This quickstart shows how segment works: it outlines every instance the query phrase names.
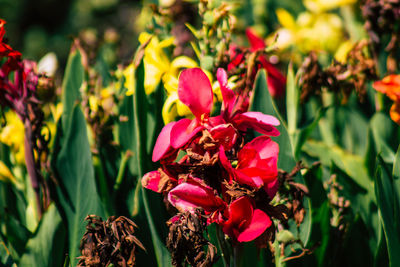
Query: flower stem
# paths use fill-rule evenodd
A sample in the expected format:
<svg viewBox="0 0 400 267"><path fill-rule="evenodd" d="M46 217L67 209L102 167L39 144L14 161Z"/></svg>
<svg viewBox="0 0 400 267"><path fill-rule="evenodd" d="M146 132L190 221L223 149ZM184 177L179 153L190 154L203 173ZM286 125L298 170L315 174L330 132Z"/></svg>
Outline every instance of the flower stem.
<svg viewBox="0 0 400 267"><path fill-rule="evenodd" d="M27 169L31 182L31 184L34 190L37 204L37 208L39 217L41 217L43 212L43 209L40 194L40 186L39 175L35 165L34 155L33 151L32 142L32 126L29 120L25 118L24 123L24 127L25 131L24 136L25 156L25 160Z"/></svg>

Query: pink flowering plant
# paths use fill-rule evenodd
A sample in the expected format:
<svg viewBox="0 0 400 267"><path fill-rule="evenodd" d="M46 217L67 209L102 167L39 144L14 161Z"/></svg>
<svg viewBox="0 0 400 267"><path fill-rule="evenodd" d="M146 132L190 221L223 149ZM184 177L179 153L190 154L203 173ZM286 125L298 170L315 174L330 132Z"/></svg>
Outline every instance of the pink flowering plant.
<svg viewBox="0 0 400 267"><path fill-rule="evenodd" d="M237 242L248 242L267 235L268 231L272 226L272 220L269 210L273 209L270 204L278 189L278 170L277 165L279 150L278 144L271 140L270 136L279 136L279 131L275 128L281 123L275 117L259 112L248 111L248 97L236 93L227 86L227 75L224 69L219 68L216 75L223 97L223 101L220 114L216 116L210 116L213 105L213 94L209 79L200 68L184 69L179 76L179 86L178 91L180 100L189 107L195 117L193 120L185 119L167 124L162 130L156 142L152 157L152 161L160 161L161 166L158 170L147 173L142 179L142 185L146 188L162 194L168 205L174 207L177 214L170 220L170 224L179 223L179 218L182 213L195 213L199 211L206 224L217 224L224 233L231 238L233 245ZM249 141L247 132L249 128L263 134Z"/></svg>

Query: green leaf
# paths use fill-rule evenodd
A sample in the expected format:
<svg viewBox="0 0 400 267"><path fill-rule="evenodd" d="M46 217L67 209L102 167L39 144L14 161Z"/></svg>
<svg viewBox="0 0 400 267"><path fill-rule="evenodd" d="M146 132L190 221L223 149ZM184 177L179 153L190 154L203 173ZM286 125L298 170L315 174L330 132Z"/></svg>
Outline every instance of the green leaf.
<svg viewBox="0 0 400 267"><path fill-rule="evenodd" d="M252 98L250 102L250 111L257 111L261 112L265 114L272 115L276 117L280 120L281 124L277 128L280 132L280 136L273 138L279 145L279 154L278 167L285 170L290 171L294 167L296 163L293 156L293 151L290 139L284 122L276 107L270 94L269 94L265 70L260 70L257 75L253 92Z"/></svg>
<svg viewBox="0 0 400 267"><path fill-rule="evenodd" d="M54 204L49 206L47 211L43 216L34 237L30 238L26 246L25 252L22 256L19 262L19 266L32 266L33 262L37 266L62 266L64 259L65 231L61 218Z"/></svg>
<svg viewBox="0 0 400 267"><path fill-rule="evenodd" d="M54 169L58 177L59 187L57 187L57 198L60 209L64 214L67 224L69 247L69 254L72 264L76 265L79 254L79 243L85 231L85 224L84 220L87 215L93 214L104 217L105 213L99 196L96 187L91 151L87 135L85 118L79 106L75 106L70 117L69 124L64 137L62 132L58 134L56 142L60 147L55 149L54 160Z"/></svg>
<svg viewBox="0 0 400 267"><path fill-rule="evenodd" d="M308 140L305 144L303 148L304 152L313 157L317 158L326 166L330 167L332 162L354 180L354 182L364 189L370 192L373 192L373 186L372 179L369 175L368 171L365 165L362 157L347 152L338 146L334 145L330 146L322 142L313 140Z"/></svg>
<svg viewBox="0 0 400 267"><path fill-rule="evenodd" d="M390 118L388 118L385 114L381 113L376 113L372 118L370 122L370 127L372 131L373 137L375 142L376 150L381 156L384 161L388 163L393 163L395 156L394 149L392 149L393 145L397 147L398 143L397 138L393 137L397 136L396 131L397 127Z"/></svg>
<svg viewBox="0 0 400 267"><path fill-rule="evenodd" d="M62 102L63 108L62 119L62 123L63 131L66 132L69 125L69 120L76 103L80 98L80 89L82 85L84 77L84 70L82 65L81 56L79 50L75 48L75 51L71 52L68 59L63 81L62 88Z"/></svg>
<svg viewBox="0 0 400 267"><path fill-rule="evenodd" d="M135 152L138 169L138 175L140 179L146 171L150 171L150 166L149 162L151 161L150 155L146 148L147 131L146 127L147 123L147 103L144 86L144 64L142 60L135 73L136 81L136 90L133 96L134 123L136 148ZM160 239L159 235L156 228L155 222L152 213L155 210L151 207L158 203L148 201L147 190L140 186L140 182L138 182L141 199L147 219L147 221L150 231L158 266L170 266L171 262L170 254Z"/></svg>
<svg viewBox="0 0 400 267"><path fill-rule="evenodd" d="M390 174L387 167L382 158L378 155L378 163L375 184L375 189L378 206L380 212L380 216L383 226L386 238L390 266L400 266L400 240L399 217L399 200L400 200L396 186L396 182ZM394 171L398 172L398 167L396 166Z"/></svg>
<svg viewBox="0 0 400 267"><path fill-rule="evenodd" d="M328 263L330 254L329 248L329 244L331 236L331 230L330 219L331 215L329 201L326 196L326 193L322 181L322 170L320 165L313 165L303 177L309 190L309 195L311 203L311 207L310 209L312 220L312 224L310 240L310 246L320 244L312 256L316 258L317 267Z"/></svg>

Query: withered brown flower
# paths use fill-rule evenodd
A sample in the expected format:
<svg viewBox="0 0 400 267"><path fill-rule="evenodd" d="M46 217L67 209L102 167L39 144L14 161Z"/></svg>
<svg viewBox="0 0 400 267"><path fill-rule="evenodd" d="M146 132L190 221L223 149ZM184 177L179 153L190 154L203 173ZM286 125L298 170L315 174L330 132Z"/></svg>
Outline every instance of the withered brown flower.
<svg viewBox="0 0 400 267"><path fill-rule="evenodd" d="M85 220L89 223L86 227L86 231L81 241L80 248L82 256L80 256L78 266L108 266L112 264L115 266L135 266L135 255L136 247L146 250L142 244L134 235L134 228L137 228L136 224L131 220L123 216L117 218L114 216L109 217L106 222L96 215L88 215Z"/></svg>

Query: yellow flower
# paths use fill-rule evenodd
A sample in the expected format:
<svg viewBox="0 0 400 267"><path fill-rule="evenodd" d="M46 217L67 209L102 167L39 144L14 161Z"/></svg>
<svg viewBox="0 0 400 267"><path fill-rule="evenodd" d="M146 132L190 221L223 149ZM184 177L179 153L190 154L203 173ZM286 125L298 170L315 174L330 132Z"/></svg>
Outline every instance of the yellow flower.
<svg viewBox="0 0 400 267"><path fill-rule="evenodd" d="M5 113L5 117L7 122L6 126L1 129L0 136L0 141L10 147L17 163L24 164L25 160L24 143L24 125L18 117L14 112L10 110Z"/></svg>
<svg viewBox="0 0 400 267"><path fill-rule="evenodd" d="M15 178L7 166L1 161L0 162L0 181L6 182L10 182L14 184L16 183L16 179Z"/></svg>
<svg viewBox="0 0 400 267"><path fill-rule="evenodd" d="M282 25L282 28L277 31L278 36L276 44L278 48L285 50L291 46L294 46L302 52L307 53L312 50L320 51L321 50L333 53L336 51L341 44L344 37L343 23L340 17L333 13L313 12L307 11L302 13L295 19L290 13L283 9L277 9L276 13L280 24Z"/></svg>
<svg viewBox="0 0 400 267"><path fill-rule="evenodd" d="M337 8L345 5L349 5L353 4L357 1L355 0L304 0L303 2L307 9L311 11L316 13L321 12L325 12L329 10Z"/></svg>

